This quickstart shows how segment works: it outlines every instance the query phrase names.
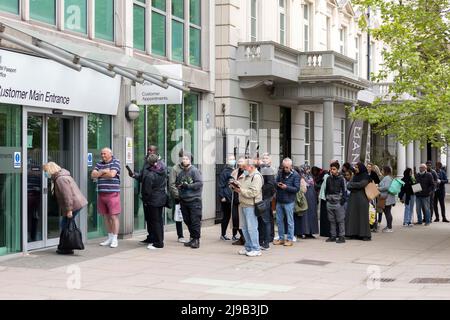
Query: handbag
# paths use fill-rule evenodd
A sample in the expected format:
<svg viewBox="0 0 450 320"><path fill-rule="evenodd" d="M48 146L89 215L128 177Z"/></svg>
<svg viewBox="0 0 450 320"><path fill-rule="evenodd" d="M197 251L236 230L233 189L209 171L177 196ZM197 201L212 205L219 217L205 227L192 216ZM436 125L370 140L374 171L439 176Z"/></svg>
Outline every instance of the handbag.
<svg viewBox="0 0 450 320"><path fill-rule="evenodd" d="M296 196L296 200L294 208L294 212L298 215L296 216L302 216L308 209L308 203L304 193L301 191L299 191Z"/></svg>
<svg viewBox="0 0 450 320"><path fill-rule="evenodd" d="M415 183L417 184L413 184L412 187L413 193L417 193L422 191L422 188L420 183Z"/></svg>
<svg viewBox="0 0 450 320"><path fill-rule="evenodd" d="M380 192L374 182L370 182L367 186L366 184L365 191L366 197L367 197L369 201L371 201L378 197L380 194Z"/></svg>
<svg viewBox="0 0 450 320"><path fill-rule="evenodd" d="M377 209L385 209L386 201L387 198L378 197L377 199L376 206Z"/></svg>
<svg viewBox="0 0 450 320"><path fill-rule="evenodd" d="M60 237L60 241L58 247L59 250L84 250L84 244L83 244L81 231L78 228L74 219L70 218L67 223L65 228L61 232Z"/></svg>
<svg viewBox="0 0 450 320"><path fill-rule="evenodd" d="M391 183L388 190L388 193L392 195L397 195L400 193L402 186L406 183L404 182L398 178L395 178Z"/></svg>
<svg viewBox="0 0 450 320"><path fill-rule="evenodd" d="M266 211L267 209L266 205L266 201L263 200L256 203L255 204L255 215L258 217L262 216ZM254 200L255 202L255 197Z"/></svg>
<svg viewBox="0 0 450 320"><path fill-rule="evenodd" d="M376 209L371 203L369 206L369 224L373 226L376 221Z"/></svg>

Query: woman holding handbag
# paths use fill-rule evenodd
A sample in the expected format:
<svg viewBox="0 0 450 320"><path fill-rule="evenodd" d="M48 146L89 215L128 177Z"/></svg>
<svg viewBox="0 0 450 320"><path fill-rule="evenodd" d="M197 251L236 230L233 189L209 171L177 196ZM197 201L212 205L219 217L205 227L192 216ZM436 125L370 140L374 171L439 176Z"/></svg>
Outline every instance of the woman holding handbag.
<svg viewBox="0 0 450 320"><path fill-rule="evenodd" d="M388 193L389 188L393 182L392 171L391 167L387 166L383 167L384 178L381 181L378 187L380 194L380 201L384 201L384 206L383 211L386 217L387 222L387 226L381 231L389 233L393 232L392 225L393 218L391 212L392 206L396 204L396 199L395 195Z"/></svg>
<svg viewBox="0 0 450 320"><path fill-rule="evenodd" d="M55 196L60 210L63 215L60 226L63 231L68 223L69 219L74 219L79 213L82 208L88 204L87 200L81 192L73 178L71 177L70 172L62 168L53 162L47 162L43 167L44 174L47 178L52 180L52 192ZM73 249L59 249L60 246L58 246L57 254L72 254L74 253Z"/></svg>

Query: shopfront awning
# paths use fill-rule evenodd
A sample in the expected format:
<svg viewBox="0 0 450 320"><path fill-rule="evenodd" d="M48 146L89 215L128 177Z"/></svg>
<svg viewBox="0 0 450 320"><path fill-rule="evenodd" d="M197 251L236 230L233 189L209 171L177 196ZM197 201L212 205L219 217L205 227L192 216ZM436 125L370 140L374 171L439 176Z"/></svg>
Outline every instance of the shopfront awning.
<svg viewBox="0 0 450 320"><path fill-rule="evenodd" d="M53 34L54 32L49 30L46 35L41 29L39 32L31 27L19 22L3 19L0 22L0 40L5 40L45 57L53 60L66 66L79 71L84 67L95 70L110 77L114 77L118 74L124 77L141 84L147 81L163 88L173 87L186 92L189 91L188 85L174 75L167 74L163 74L153 65L133 57L124 54L118 49L112 48L108 50L103 49L95 45L76 43L75 42ZM31 42L23 40L22 38L17 36L17 32L31 37Z"/></svg>

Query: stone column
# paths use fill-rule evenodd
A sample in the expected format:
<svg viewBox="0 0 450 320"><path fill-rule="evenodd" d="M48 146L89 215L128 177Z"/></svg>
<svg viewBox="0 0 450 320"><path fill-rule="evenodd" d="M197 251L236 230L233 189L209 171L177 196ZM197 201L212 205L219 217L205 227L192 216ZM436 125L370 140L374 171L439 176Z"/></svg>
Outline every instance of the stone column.
<svg viewBox="0 0 450 320"><path fill-rule="evenodd" d="M334 156L334 101L330 99L328 100L324 100L323 105L323 126L322 149L322 168L328 168L330 163Z"/></svg>
<svg viewBox="0 0 450 320"><path fill-rule="evenodd" d="M396 176L398 177L403 176L403 172L405 171L406 167L406 147L402 144L399 142L397 142L397 169Z"/></svg>
<svg viewBox="0 0 450 320"><path fill-rule="evenodd" d="M406 166L412 169L413 169L414 165L414 144L415 143L411 142L407 145L406 160Z"/></svg>
<svg viewBox="0 0 450 320"><path fill-rule="evenodd" d="M418 172L419 165L421 164L421 155L420 146L420 142L416 141L414 141L414 166Z"/></svg>
<svg viewBox="0 0 450 320"><path fill-rule="evenodd" d="M447 145L446 148L446 164L447 176L450 176L450 145Z"/></svg>
<svg viewBox="0 0 450 320"><path fill-rule="evenodd" d="M427 145L425 145L424 148L421 149L421 163L426 163L428 157L427 152Z"/></svg>

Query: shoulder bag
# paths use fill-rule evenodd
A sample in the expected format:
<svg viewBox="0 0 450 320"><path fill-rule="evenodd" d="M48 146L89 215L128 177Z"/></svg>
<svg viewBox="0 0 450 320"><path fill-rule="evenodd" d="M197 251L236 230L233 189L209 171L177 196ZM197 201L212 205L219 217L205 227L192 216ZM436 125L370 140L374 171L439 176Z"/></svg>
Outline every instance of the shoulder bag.
<svg viewBox="0 0 450 320"><path fill-rule="evenodd" d="M380 193L375 183L374 182L370 182L365 188L365 193L369 201L371 201L377 198L380 194Z"/></svg>

